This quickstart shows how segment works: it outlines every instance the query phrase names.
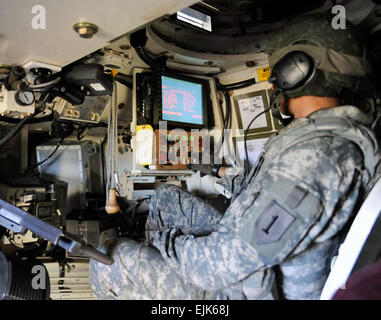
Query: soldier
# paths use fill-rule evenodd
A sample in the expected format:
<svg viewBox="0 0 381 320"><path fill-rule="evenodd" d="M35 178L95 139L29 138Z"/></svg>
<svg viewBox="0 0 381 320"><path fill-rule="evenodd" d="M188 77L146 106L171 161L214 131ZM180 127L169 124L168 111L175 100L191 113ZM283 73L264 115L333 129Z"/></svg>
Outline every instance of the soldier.
<svg viewBox="0 0 381 320"><path fill-rule="evenodd" d="M106 266L91 260L90 281L94 296L104 299L318 299L328 274L333 250L342 232L355 213L363 193L374 173L379 154L377 143L371 130L372 118L353 106L342 105L341 98L344 91L356 91L359 82L369 71L364 57L365 49L352 26L348 22L346 30L334 30L331 26L331 15L316 14L303 17L288 25L272 36L267 49L275 92L272 105L272 113L283 121L286 114L294 120L267 142L264 154L251 172L234 168L220 168L213 180L214 190L223 187L232 195L231 204L225 213L221 213L202 199L175 186L160 186L150 202L150 211L146 225L146 237L145 244L122 238L105 250L115 258L114 265Z"/></svg>

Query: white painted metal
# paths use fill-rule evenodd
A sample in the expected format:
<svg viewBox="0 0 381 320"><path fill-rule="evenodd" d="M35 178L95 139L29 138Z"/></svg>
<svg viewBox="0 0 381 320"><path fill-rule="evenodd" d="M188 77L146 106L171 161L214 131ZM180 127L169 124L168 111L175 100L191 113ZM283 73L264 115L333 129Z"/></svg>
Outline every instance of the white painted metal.
<svg viewBox="0 0 381 320"><path fill-rule="evenodd" d="M92 294L89 282L89 260L75 260L69 263L64 267L65 271L64 276L61 276L61 268L58 262L50 262L44 263L49 273L51 293L50 298L54 300L93 300L94 298Z"/></svg>
<svg viewBox="0 0 381 320"><path fill-rule="evenodd" d="M164 15L174 13L197 2L193 0L137 0L83 0L79 1L75 0L1 0L0 5L0 63L7 64L24 64L32 60L56 65L61 67L85 56L107 45L113 40ZM100 30L92 38L88 39L81 38L73 29L73 25L79 22L90 22L96 24ZM32 8L37 4L43 6L46 11L46 29L33 29L32 20L39 12L32 13Z"/></svg>

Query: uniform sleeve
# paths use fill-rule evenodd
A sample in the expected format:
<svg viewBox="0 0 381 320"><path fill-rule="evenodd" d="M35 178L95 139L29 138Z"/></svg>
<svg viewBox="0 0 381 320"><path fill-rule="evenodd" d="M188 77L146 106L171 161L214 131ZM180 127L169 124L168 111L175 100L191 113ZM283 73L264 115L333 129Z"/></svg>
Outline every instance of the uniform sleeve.
<svg viewBox="0 0 381 320"><path fill-rule="evenodd" d="M281 159L276 159L260 172L255 181L233 201L219 225L218 231L204 237L195 237L191 235L183 235L179 230L174 228L159 232L155 232L150 235L150 243L159 250L167 263L185 279L206 290L214 290L224 288L244 279L253 273L281 263L293 256L304 251L315 242L331 239L341 230L348 220L358 199L359 180L355 173L357 168L361 163L361 156L354 146L345 141L317 140L301 144L284 154ZM329 153L328 145L333 145L337 151Z"/></svg>
<svg viewBox="0 0 381 320"><path fill-rule="evenodd" d="M160 251L165 261L177 272L185 279L200 288L207 290L217 290L229 287L234 284L263 267L264 265L258 258L255 250L247 243L238 237L230 233L214 232L208 236L200 237L195 237L191 235L183 235L176 227L162 232L155 232L151 233L151 244Z"/></svg>
<svg viewBox="0 0 381 320"><path fill-rule="evenodd" d="M221 186L231 194L233 195L238 193L241 189L241 185L244 178L244 169L240 167L234 167L236 168L230 167L232 168L227 168L225 176L223 178L217 179L216 184L220 185Z"/></svg>

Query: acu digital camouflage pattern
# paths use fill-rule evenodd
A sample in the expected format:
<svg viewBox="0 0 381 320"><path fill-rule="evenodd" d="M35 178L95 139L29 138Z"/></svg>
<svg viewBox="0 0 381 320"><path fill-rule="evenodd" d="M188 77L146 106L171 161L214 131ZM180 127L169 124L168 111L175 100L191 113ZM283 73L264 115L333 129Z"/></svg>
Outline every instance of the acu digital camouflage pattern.
<svg viewBox="0 0 381 320"><path fill-rule="evenodd" d="M94 295L101 299L272 299L282 297L289 299L318 299L329 271L332 248L336 243L338 235L351 217L360 197L360 191L369 180L370 174L364 167L363 153L356 144L327 132L327 136L320 136L302 141L285 150L282 147L301 137L302 127L318 118L345 117L353 124L370 134L362 125L370 125L370 119L355 107L339 107L317 111L306 118L296 119L278 135L271 138L266 145L263 163L247 184L246 188L242 189L243 176L222 178L219 182L235 193L231 204L223 215L206 202L174 186L160 187L150 203L150 213L146 226L146 243L140 243L122 238L108 252L114 257L115 263L109 267L92 260L90 267L90 281ZM260 223L267 218L269 207L280 216L267 231ZM271 227L279 233L272 232Z"/></svg>

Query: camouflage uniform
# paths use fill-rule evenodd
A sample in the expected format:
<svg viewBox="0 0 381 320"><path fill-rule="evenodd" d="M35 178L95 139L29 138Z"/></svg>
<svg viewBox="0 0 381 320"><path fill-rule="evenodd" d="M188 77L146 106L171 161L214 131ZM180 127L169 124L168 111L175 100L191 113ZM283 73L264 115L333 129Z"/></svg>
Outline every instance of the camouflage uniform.
<svg viewBox="0 0 381 320"><path fill-rule="evenodd" d="M146 243L139 243L122 238L110 251L116 261L112 266L106 266L91 260L90 281L95 296L104 299L269 299L278 298L277 294L288 299L318 299L329 271L332 248L336 243L338 235L350 218L358 203L362 189L372 174L364 168L364 154L357 145L349 140L332 135L327 130L326 135L304 139L284 151L283 147L296 138L306 124L319 118L344 117L367 134L373 134L364 127L370 125L370 119L355 107L346 106L317 111L306 118L297 119L268 141L259 170L254 169L245 181L243 175L219 179L219 183L229 189L234 195L230 206L223 215L202 199L173 186L160 187L150 203L150 213L146 226Z"/></svg>

